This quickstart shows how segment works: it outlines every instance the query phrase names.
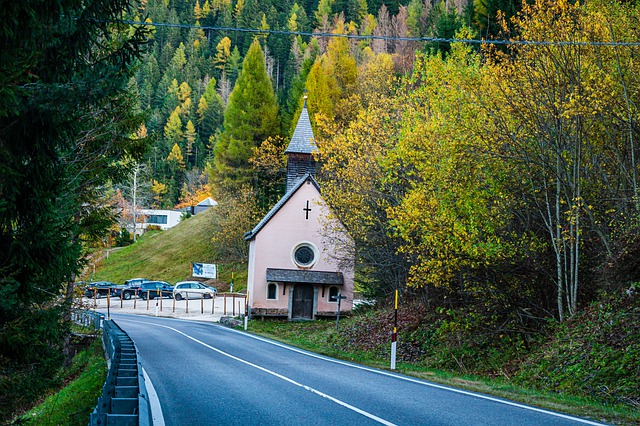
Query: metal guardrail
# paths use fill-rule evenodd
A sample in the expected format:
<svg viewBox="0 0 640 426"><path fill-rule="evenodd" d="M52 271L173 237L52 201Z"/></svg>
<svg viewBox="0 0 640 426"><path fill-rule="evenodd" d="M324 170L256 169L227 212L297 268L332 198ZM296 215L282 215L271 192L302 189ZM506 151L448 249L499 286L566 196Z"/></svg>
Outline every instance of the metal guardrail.
<svg viewBox="0 0 640 426"><path fill-rule="evenodd" d="M101 396L90 418L90 426L101 426L106 425L129 426L140 425L144 426L152 424L149 400L141 365L138 359L138 352L131 338L116 324L112 320L103 320L103 344L108 367L108 372Z"/></svg>
<svg viewBox="0 0 640 426"><path fill-rule="evenodd" d="M85 310L81 309L74 309L71 314L71 319L76 323L82 325L86 327L92 327L96 331L101 329L105 318L104 314L98 312Z"/></svg>

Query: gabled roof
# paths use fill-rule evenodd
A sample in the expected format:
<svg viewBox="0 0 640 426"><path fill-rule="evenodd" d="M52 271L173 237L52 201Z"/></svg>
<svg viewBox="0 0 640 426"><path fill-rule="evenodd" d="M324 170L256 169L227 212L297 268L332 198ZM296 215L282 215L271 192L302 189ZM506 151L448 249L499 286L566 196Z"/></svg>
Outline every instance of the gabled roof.
<svg viewBox="0 0 640 426"><path fill-rule="evenodd" d="M306 99L305 99L303 108L295 128L293 136L284 154L294 153L311 154L317 149L317 147L306 105Z"/></svg>
<svg viewBox="0 0 640 426"><path fill-rule="evenodd" d="M311 174L307 174L302 178L284 195L255 227L244 235L244 239L248 241L254 238L257 234L278 212L288 201L303 185L306 181L311 181L318 191L320 192L320 186Z"/></svg>
<svg viewBox="0 0 640 426"><path fill-rule="evenodd" d="M210 197L207 197L207 198L203 200L196 205L200 206L214 206L218 204L217 202Z"/></svg>

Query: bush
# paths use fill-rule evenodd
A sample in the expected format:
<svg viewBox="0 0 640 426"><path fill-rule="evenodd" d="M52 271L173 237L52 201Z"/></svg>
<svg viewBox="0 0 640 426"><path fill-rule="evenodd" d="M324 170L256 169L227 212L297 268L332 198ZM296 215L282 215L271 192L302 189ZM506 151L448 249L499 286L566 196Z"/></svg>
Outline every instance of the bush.
<svg viewBox="0 0 640 426"><path fill-rule="evenodd" d="M132 238L130 233L127 229L123 228L120 232L115 241L117 247L122 247L130 245L132 242Z"/></svg>

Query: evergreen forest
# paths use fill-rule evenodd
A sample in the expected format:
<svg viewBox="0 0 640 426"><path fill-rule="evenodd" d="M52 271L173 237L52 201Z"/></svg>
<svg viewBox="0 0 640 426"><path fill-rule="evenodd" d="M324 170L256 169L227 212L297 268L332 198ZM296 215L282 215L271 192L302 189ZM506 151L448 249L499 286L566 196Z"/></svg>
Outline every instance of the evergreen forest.
<svg viewBox="0 0 640 426"><path fill-rule="evenodd" d="M128 240L133 207L178 209L191 206L209 195L218 201L212 244L217 262L246 263L247 247L243 237L283 194L286 161L283 154L305 98L317 141L318 178L323 196L354 239L356 250L335 240L335 255L355 259L357 287L364 297L384 301L399 289L403 303L414 305L440 325L434 334L421 340L449 345L456 367L480 360L493 373L539 344L542 336L613 296L622 297L630 319L640 308L640 21L640 3L629 1L386 0L165 0L52 1L50 8L31 0L6 6L0 13L0 244L0 420L9 416L16 402L7 395L24 395L23 404L56 383L52 372L69 360L69 316L76 278L93 250ZM626 322L625 334L617 337L609 379L618 377L618 387L590 388L591 396L639 407L640 331L636 321ZM601 365L588 377L597 378Z"/></svg>

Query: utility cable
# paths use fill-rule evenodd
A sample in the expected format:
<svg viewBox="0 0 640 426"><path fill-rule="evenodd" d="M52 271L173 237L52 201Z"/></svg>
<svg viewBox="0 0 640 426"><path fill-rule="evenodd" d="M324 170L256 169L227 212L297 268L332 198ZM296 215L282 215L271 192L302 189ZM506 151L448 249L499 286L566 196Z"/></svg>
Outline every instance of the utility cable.
<svg viewBox="0 0 640 426"><path fill-rule="evenodd" d="M373 35L340 34L330 33L261 29L243 28L237 27L203 26L188 24L177 24L153 22L146 22L130 20L93 20L95 21L120 23L137 26L146 26L163 27L187 29L200 29L206 31L233 32L242 32L269 35L281 35L304 36L323 38L343 38L361 40L374 40L397 41L419 42L440 43L460 43L490 45L525 45L548 46L598 46L621 47L640 47L640 42L593 41L541 41L525 40L503 39L465 39L430 37L405 37Z"/></svg>

